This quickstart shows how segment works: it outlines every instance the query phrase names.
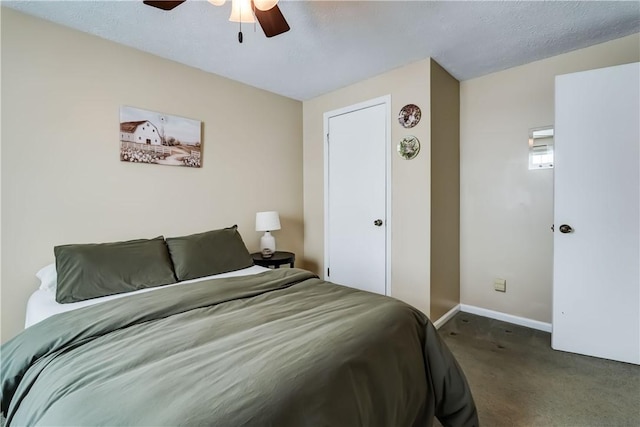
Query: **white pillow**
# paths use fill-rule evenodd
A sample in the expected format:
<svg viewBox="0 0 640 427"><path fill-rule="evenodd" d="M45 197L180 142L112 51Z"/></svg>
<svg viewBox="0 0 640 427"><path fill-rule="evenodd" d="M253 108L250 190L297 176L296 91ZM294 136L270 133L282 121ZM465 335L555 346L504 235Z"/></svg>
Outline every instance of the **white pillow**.
<svg viewBox="0 0 640 427"><path fill-rule="evenodd" d="M37 272L36 276L41 282L39 289L45 291L56 292L57 280L57 276L56 267L54 263L52 263L44 267Z"/></svg>

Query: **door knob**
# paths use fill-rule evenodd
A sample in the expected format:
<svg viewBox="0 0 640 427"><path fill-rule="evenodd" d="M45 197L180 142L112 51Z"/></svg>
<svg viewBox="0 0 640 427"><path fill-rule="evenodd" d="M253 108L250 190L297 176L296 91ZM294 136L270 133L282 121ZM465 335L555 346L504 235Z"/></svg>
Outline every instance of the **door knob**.
<svg viewBox="0 0 640 427"><path fill-rule="evenodd" d="M569 225L565 224L563 224L559 227L559 231L562 233L569 233L573 232L573 228Z"/></svg>
<svg viewBox="0 0 640 427"><path fill-rule="evenodd" d="M384 223L383 222L381 219L378 219L374 221L374 225L379 227L380 226Z"/></svg>

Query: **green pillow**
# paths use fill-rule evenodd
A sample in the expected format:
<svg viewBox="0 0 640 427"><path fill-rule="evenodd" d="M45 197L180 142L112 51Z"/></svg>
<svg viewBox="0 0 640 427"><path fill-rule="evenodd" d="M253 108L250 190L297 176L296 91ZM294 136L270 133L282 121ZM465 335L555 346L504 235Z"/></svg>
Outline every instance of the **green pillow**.
<svg viewBox="0 0 640 427"><path fill-rule="evenodd" d="M233 271L253 266L253 260L242 239L235 225L233 227L180 237L168 238L166 240L177 277L180 281Z"/></svg>
<svg viewBox="0 0 640 427"><path fill-rule="evenodd" d="M60 303L69 303L99 297L133 291L140 289L175 283L176 279L164 237L160 236L154 239L143 239L120 242L97 244L79 244L56 246L54 250L56 262L57 280L56 301Z"/></svg>

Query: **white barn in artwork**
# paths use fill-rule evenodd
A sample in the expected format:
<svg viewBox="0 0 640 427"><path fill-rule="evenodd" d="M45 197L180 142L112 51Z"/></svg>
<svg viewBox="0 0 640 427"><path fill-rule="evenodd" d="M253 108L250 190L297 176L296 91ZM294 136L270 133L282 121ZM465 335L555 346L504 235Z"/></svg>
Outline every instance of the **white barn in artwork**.
<svg viewBox="0 0 640 427"><path fill-rule="evenodd" d="M120 126L121 136L121 141L131 142L135 143L155 145L162 145L162 138L158 131L157 127L150 122L145 120L141 121L121 122Z"/></svg>

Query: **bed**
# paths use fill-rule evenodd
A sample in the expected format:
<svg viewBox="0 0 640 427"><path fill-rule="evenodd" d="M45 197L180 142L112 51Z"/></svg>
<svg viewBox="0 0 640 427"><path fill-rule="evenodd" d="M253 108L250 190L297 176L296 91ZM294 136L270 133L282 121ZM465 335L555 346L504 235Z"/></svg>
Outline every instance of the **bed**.
<svg viewBox="0 0 640 427"><path fill-rule="evenodd" d="M254 426L429 426L436 416L444 426L478 426L476 410L464 374L427 317L414 308L398 300L326 282L306 270L296 269L268 270L249 265L231 271L128 292L106 300L51 315L36 322L2 346L1 409L7 425L179 425ZM181 261L170 256L174 273L180 269ZM57 268L65 270L57 258Z"/></svg>

